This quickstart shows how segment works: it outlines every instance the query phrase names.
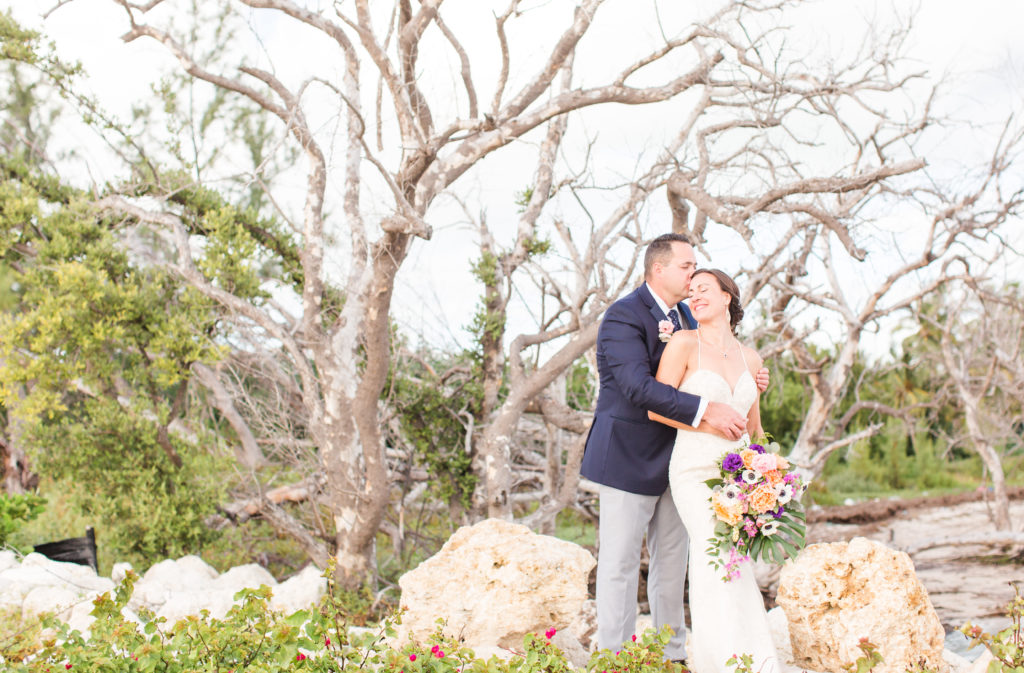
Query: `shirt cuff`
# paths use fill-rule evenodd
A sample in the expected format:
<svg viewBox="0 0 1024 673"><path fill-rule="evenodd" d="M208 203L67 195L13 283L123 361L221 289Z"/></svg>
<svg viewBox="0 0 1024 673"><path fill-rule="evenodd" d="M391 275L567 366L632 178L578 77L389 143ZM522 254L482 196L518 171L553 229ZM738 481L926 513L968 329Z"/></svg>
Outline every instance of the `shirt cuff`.
<svg viewBox="0 0 1024 673"><path fill-rule="evenodd" d="M706 398L701 397L701 400L699 405L698 410L693 420L692 427L697 428L708 406L709 402Z"/></svg>

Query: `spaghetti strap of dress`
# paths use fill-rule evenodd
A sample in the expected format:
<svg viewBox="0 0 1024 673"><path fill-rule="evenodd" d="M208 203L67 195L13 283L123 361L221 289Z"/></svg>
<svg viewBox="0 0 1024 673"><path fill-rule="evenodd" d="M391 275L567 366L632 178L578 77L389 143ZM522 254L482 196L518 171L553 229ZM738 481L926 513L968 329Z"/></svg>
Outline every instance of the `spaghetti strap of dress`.
<svg viewBox="0 0 1024 673"><path fill-rule="evenodd" d="M739 348L741 356L741 358L743 361L745 369L749 372L749 366L745 358L744 352L742 344L739 344Z"/></svg>

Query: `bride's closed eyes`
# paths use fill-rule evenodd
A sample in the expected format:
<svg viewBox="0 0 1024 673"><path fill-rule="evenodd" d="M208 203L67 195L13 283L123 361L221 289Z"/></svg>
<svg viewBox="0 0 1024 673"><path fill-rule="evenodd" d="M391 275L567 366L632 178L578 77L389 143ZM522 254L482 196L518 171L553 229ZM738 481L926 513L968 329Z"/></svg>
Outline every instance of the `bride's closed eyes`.
<svg viewBox="0 0 1024 673"><path fill-rule="evenodd" d="M711 288L711 283L698 283L696 286L692 285L689 290L689 297L692 298L698 294L707 293Z"/></svg>

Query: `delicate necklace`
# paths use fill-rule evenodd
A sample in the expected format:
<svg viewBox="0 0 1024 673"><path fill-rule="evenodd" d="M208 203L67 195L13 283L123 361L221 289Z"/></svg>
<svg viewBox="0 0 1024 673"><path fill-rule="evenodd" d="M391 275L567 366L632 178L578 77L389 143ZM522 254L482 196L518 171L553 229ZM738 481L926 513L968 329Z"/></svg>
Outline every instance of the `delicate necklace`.
<svg viewBox="0 0 1024 673"><path fill-rule="evenodd" d="M728 348L724 349L721 347L709 342L709 346L719 352L723 358L727 358L729 350L731 350L732 344L729 344ZM700 327L698 327L698 337L700 333Z"/></svg>

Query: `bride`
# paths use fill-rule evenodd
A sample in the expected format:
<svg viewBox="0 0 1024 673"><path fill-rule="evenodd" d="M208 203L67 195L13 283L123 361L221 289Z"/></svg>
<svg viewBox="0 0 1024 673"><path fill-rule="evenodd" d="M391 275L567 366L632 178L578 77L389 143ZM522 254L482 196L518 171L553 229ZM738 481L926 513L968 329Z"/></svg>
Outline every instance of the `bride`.
<svg viewBox="0 0 1024 673"><path fill-rule="evenodd" d="M705 541L712 537L715 525L710 502L711 492L704 480L721 477L716 461L743 442L696 429L650 412L651 419L679 428L669 467L671 493L690 537L689 562L689 598L692 640L690 667L696 673L721 673L729 670L725 662L736 655L750 654L753 658L752 670L758 673L774 673L782 670L771 636L763 601L749 563L740 563L740 577L724 583L721 571L710 566ZM666 346L656 376L657 380L716 402L726 403L747 417L747 433L754 438L762 434L758 404L759 394L754 377L762 362L755 350L742 346L732 333L743 314L737 286L729 276L716 269L700 269L692 275L689 294L691 311L698 324L698 330L677 331Z"/></svg>

